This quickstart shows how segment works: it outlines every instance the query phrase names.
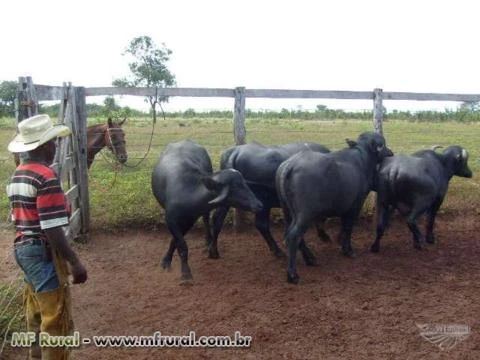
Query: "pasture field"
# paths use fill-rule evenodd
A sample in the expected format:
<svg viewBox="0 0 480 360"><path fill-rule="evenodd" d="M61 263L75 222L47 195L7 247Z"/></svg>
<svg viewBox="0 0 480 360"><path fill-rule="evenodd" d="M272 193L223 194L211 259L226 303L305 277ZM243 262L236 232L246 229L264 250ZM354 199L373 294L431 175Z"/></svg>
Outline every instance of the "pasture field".
<svg viewBox="0 0 480 360"><path fill-rule="evenodd" d="M214 168L218 168L220 156L223 150L233 145L232 119L223 118L201 119L172 119L158 120L153 133L151 119L129 119L124 126L129 157L128 166L120 167L115 164L112 154L105 149L97 156L89 175L92 229L112 230L138 226L144 228L151 228L163 223L162 212L151 194L150 185L151 172L158 157L168 143L188 138L193 140L206 147L212 159ZM433 122L429 123L425 122L420 123L390 120L384 124L384 133L389 147L396 153L408 154L418 150L428 148L435 144L446 146L454 144L464 146L470 153L469 163L474 175L472 179L453 178L449 192L441 211L478 213L480 201L479 178L475 176L480 168L478 139L480 138L480 123ZM371 131L373 127L371 121L328 121L271 119L265 120L254 119L246 122L247 142L256 141L266 144L280 144L296 141L314 141L325 145L333 150L345 147L345 138L355 139L362 131ZM14 134L13 120L1 122L0 133L0 143L5 144L0 149L0 186L3 190L9 177L15 168L5 146ZM8 214L8 200L1 196L0 221L4 222ZM89 119L90 124L106 121L105 119ZM364 213L369 215L372 206L371 202L367 202L368 207Z"/></svg>
<svg viewBox="0 0 480 360"><path fill-rule="evenodd" d="M126 347L97 348L91 345L75 350L75 358L82 359L276 359L479 359L480 353L479 312L478 296L480 289L480 245L478 241L479 189L479 123L418 123L390 120L384 124L384 133L389 147L397 154L406 154L436 145L463 145L470 153L469 163L474 175L473 179L454 178L437 221L438 243L421 252L413 249L410 235L402 219L396 216L382 241L380 254L371 254L368 249L373 239L372 200L367 201L362 217L353 232L352 243L358 254L356 259L342 258L337 242L319 243L313 231L307 233L306 240L317 257L320 266L308 267L299 261L300 285L286 284L286 261L274 257L253 226L237 234L228 225L219 238L220 260L207 259L201 228L194 229L187 235L194 286L179 287L180 261L174 255L171 274L160 271L159 262L167 248L170 235L163 225L162 212L151 194L150 177L156 159L168 143L189 138L206 147L216 169L223 150L233 145L232 120L227 118L197 119L166 119L157 122L152 136L152 125L149 119L129 119L124 126L129 157L128 166L119 168L107 150L97 156L89 175L91 214L91 230L89 243L73 245L88 269L89 279L86 284L72 287L75 324L82 337L101 335L124 335L149 336L158 330L164 335L185 335L192 331L199 335L233 335L235 331L253 338L251 347L242 349ZM345 138L355 139L362 131L372 131L371 121L255 120L246 122L247 141L258 141L267 144L281 144L294 141L315 141L336 150L345 146ZM2 337L7 325L10 331L21 330L21 275L11 255L12 227L7 223L8 203L5 194L0 200L0 351L4 345ZM444 350L422 338L418 325L468 325L471 329L469 337ZM13 158L5 148L14 133L13 119L0 119L0 185L3 190L14 168ZM25 350L7 346L0 353L0 359L25 359ZM283 249L281 223L272 228L273 235ZM338 233L338 221L328 221L325 228L330 235ZM88 119L93 124L107 119ZM5 302L11 307L3 311Z"/></svg>

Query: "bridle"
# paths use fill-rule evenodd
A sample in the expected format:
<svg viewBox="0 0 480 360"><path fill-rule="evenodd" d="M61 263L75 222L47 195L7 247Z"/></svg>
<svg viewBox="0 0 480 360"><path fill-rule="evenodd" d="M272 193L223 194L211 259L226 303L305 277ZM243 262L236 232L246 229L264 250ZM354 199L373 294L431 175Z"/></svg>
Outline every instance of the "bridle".
<svg viewBox="0 0 480 360"><path fill-rule="evenodd" d="M106 123L106 130L104 133L104 137L103 137L105 144L105 146L111 150L114 156L115 160L109 160L105 153L101 152L102 155L106 162L112 164L110 165L120 164L118 158L118 153L116 148L113 143L111 135L111 128ZM125 166L127 164L121 164L121 166Z"/></svg>
<svg viewBox="0 0 480 360"><path fill-rule="evenodd" d="M108 125L104 125L107 127L104 136L104 140L107 147L111 150L117 160L118 158L117 150L113 143L111 135L111 129Z"/></svg>

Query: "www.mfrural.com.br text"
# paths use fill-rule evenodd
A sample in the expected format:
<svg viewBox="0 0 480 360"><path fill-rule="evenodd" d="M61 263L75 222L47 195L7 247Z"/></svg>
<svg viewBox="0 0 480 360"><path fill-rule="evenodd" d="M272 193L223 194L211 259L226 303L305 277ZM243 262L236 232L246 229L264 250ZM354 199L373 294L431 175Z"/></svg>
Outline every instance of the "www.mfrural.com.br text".
<svg viewBox="0 0 480 360"><path fill-rule="evenodd" d="M233 336L198 336L194 331L190 331L187 335L163 335L158 331L150 335L97 335L89 337L81 337L79 332L75 332L71 335L67 336L52 336L44 332L39 333L37 337L34 332L13 332L10 343L11 347L29 347L38 342L40 347L69 347L74 348L83 345L93 345L97 347L165 347L169 348L174 347L209 347L214 348L251 347L252 336L243 336L239 331L235 332Z"/></svg>

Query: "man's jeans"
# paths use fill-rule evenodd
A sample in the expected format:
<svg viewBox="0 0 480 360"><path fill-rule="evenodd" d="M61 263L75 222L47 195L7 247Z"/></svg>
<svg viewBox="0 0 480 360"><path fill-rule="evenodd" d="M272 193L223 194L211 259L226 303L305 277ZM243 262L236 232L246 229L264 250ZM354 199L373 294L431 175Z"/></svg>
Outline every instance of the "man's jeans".
<svg viewBox="0 0 480 360"><path fill-rule="evenodd" d="M62 336L71 335L73 328L73 321L71 315L71 297L68 284L68 270L66 262L50 251L45 242L35 239L29 239L15 246L15 257L18 264L23 270L26 283L24 294L25 317L27 324L27 331L36 333L38 337L39 332L45 332L53 336ZM29 349L29 359L56 360L65 360L69 358L71 348L65 347L40 347L37 340Z"/></svg>
<svg viewBox="0 0 480 360"><path fill-rule="evenodd" d="M25 282L29 284L34 288L35 292L44 292L54 290L59 288L59 283L55 268L55 265L44 241L36 240L35 242L17 246L14 251L16 261L24 273Z"/></svg>

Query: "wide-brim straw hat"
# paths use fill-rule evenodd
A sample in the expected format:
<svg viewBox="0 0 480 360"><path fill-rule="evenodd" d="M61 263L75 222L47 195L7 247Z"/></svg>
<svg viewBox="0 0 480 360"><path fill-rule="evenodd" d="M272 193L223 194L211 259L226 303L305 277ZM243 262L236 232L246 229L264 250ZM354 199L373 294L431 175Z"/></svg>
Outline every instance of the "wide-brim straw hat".
<svg viewBox="0 0 480 360"><path fill-rule="evenodd" d="M49 141L58 137L62 137L70 135L71 131L66 125L54 125L52 121L48 115L44 114L42 115L38 115L25 119L18 124L18 133L8 146L8 150L13 153L24 152L30 151Z"/></svg>

